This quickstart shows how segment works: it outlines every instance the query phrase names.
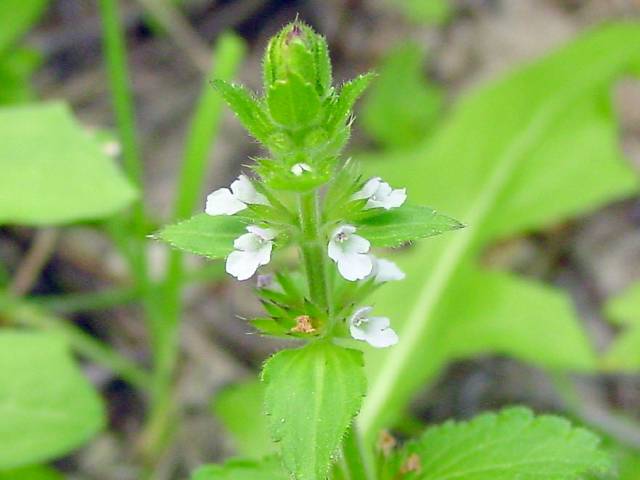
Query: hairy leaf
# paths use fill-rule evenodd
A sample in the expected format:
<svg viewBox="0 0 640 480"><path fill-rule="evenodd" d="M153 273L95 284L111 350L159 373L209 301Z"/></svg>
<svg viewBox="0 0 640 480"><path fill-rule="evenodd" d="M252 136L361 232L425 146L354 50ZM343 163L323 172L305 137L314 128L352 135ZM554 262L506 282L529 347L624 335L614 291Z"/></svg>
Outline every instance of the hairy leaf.
<svg viewBox="0 0 640 480"><path fill-rule="evenodd" d="M339 127L347 120L356 101L365 91L374 76L371 72L359 76L345 83L340 89L336 96L335 100L331 106L330 115L327 125L329 130Z"/></svg>
<svg viewBox="0 0 640 480"><path fill-rule="evenodd" d="M76 367L64 341L54 334L32 333L4 329L0 334L0 430L0 470L18 467L49 460L68 453L81 445L101 429L104 424L103 406L97 394Z"/></svg>
<svg viewBox="0 0 640 480"><path fill-rule="evenodd" d="M191 480L287 480L288 478L280 464L280 460L275 457L270 457L260 461L237 459L229 460L225 464L219 465L206 465L200 468L192 475Z"/></svg>
<svg viewBox="0 0 640 480"><path fill-rule="evenodd" d="M603 360L605 368L614 370L637 371L640 367L640 283L636 283L622 294L609 301L606 306L606 312L609 318L623 327L623 331L617 337L605 355Z"/></svg>
<svg viewBox="0 0 640 480"><path fill-rule="evenodd" d="M611 468L610 458L600 449L598 437L586 430L574 427L565 419L549 415L535 416L527 408L510 408L497 413L482 414L469 422L448 422L441 426L429 428L419 439L408 444L399 455L396 466L409 468L408 458L416 454L420 460L413 462L414 470L401 478L420 480L450 480L454 479L475 480L537 480L541 479L574 480L586 474L598 472L605 472Z"/></svg>
<svg viewBox="0 0 640 480"><path fill-rule="evenodd" d="M246 232L246 220L239 216L212 216L202 213L194 216L187 220L165 227L153 237L165 241L175 248L194 254L201 255L213 259L226 257L233 249L234 240Z"/></svg>
<svg viewBox="0 0 640 480"><path fill-rule="evenodd" d="M273 85L267 93L267 102L271 116L277 123L286 127L295 129L304 127L309 125L317 116L321 106L320 99L313 85L304 82L301 78L294 74L290 74L287 81L279 80Z"/></svg>
<svg viewBox="0 0 640 480"><path fill-rule="evenodd" d="M276 445L271 441L268 430L267 420L263 413L264 397L264 386L256 379L228 386L217 394L212 404L212 409L216 416L223 424L231 435L237 453L244 457L261 458L275 451Z"/></svg>
<svg viewBox="0 0 640 480"><path fill-rule="evenodd" d="M90 136L75 120L66 105L59 102L0 108L0 130L3 136L0 146L0 224L17 224L40 225L57 224L104 217L115 213L130 204L136 198L136 192L104 152L99 142Z"/></svg>
<svg viewBox="0 0 640 480"><path fill-rule="evenodd" d="M383 155L370 168L395 186L406 186L411 202L430 204L467 224L468 228L424 243L398 259L408 278L390 285L376 293L376 310L390 317L401 341L391 350L368 352L367 363L372 384L359 420L370 436L381 426L392 421L425 381L433 381L443 366L452 359L472 353L504 351L506 338L512 337L509 354L552 368L583 368L595 365L595 355L579 328L579 320L560 293L524 280L509 286L509 276L498 282L484 282L481 275L471 282L468 274L476 269L476 258L484 246L499 238L540 229L594 209L603 204L632 194L637 188L637 178L621 156L610 98L611 82L640 58L640 51L633 46L640 42L640 26L620 23L597 30L550 55L468 95L432 139L412 152ZM472 336L493 324L500 324L500 335ZM557 354L559 343L564 350L574 352L574 357ZM527 301L519 302L514 290ZM540 328L534 328L536 313ZM601 55L604 50L615 54Z"/></svg>
<svg viewBox="0 0 640 480"><path fill-rule="evenodd" d="M280 444L284 464L295 479L303 480L325 479L336 454L342 438L359 408L366 389L366 383L362 366L362 354L358 351L342 348L332 344L318 341L299 349L282 351L270 358L264 366L263 379L266 385L265 404L273 439Z"/></svg>
<svg viewBox="0 0 640 480"><path fill-rule="evenodd" d="M454 219L438 213L433 209L426 207L405 205L399 208L386 211L368 216L358 222L358 230L361 235L370 241L373 246L382 247L396 247L408 242L437 235L464 227L461 223Z"/></svg>

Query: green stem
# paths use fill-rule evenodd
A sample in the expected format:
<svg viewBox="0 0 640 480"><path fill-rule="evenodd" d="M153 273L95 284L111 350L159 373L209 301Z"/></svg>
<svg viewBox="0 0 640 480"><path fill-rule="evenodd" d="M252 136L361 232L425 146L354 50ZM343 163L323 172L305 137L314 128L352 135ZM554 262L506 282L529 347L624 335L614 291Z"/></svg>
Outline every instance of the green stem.
<svg viewBox="0 0 640 480"><path fill-rule="evenodd" d="M321 221L320 217L318 191L300 194L299 199L299 218L302 237L300 242L302 259L306 273L310 296L313 302L328 312L330 306L328 280L326 269L326 245L322 237L320 230Z"/></svg>
<svg viewBox="0 0 640 480"><path fill-rule="evenodd" d="M217 138L223 107L222 99L208 83L211 77L230 80L234 77L244 57L245 46L241 39L232 34L224 34L219 39L213 52L213 67L209 72L188 131L183 162L178 184L174 209L174 220L180 220L188 217L199 204L210 152ZM157 331L160 335L154 372L154 404L150 413L147 440L148 447L154 456L162 451L169 435L173 407L172 396L173 377L179 350L179 329L182 305L181 298L181 289L185 276L182 252L171 248L165 280L161 286L163 314L162 324Z"/></svg>
<svg viewBox="0 0 640 480"><path fill-rule="evenodd" d="M343 443L343 455L346 468L350 480L372 480L374 477L370 469L365 460L366 457L358 431L356 429L354 424L345 437Z"/></svg>
<svg viewBox="0 0 640 480"><path fill-rule="evenodd" d="M147 372L134 363L66 320L49 314L41 308L7 297L1 297L0 302L0 311L5 318L12 323L58 333L64 336L75 351L81 355L95 362L108 368L136 387L144 391L150 388L151 380Z"/></svg>
<svg viewBox="0 0 640 480"><path fill-rule="evenodd" d="M96 292L80 293L73 293L62 295L57 295L37 296L29 297L29 300L46 310L52 310L59 314L66 314L78 312L84 312L109 309L115 306L123 305L133 302L139 297L139 293L135 287L122 287L120 288L111 288Z"/></svg>

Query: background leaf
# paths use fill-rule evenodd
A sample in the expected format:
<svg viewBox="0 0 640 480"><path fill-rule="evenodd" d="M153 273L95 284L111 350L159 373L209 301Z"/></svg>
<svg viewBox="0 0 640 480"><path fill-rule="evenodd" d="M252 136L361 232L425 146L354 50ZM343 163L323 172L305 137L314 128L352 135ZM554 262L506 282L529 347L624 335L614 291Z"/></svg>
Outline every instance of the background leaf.
<svg viewBox="0 0 640 480"><path fill-rule="evenodd" d="M410 153L380 155L370 169L395 186L406 186L412 203L427 203L470 226L458 232L425 243L397 258L408 279L380 290L376 297L376 310L390 317L401 341L394 349L371 352L366 362L372 384L359 419L369 435L395 418L418 388L433 380L448 361L470 353L504 351L506 338L513 337L508 353L519 358L552 368L574 368L595 365L594 356L566 299L557 301L563 294L539 287L535 282L523 280L507 288L509 276L485 283L480 276L468 276L475 270L476 258L486 244L502 237L543 228L567 218L586 213L603 204L632 194L637 188L637 179L621 157L610 99L610 85L640 54L632 45L640 42L640 26L618 23L588 34L553 54L480 89L465 98L434 138ZM499 324L500 334L471 338L471 334ZM524 298L535 299L535 304L515 302L511 296L515 290ZM558 344L577 354L574 359L557 353ZM465 308L468 296L482 301L470 304L473 310ZM544 328L532 328L534 314ZM422 178L430 180L426 189ZM442 338L450 338L446 347Z"/></svg>
<svg viewBox="0 0 640 480"><path fill-rule="evenodd" d="M229 461L222 465L208 465L201 467L192 475L191 480L287 480L288 476L284 472L277 457L271 457L261 461L234 459Z"/></svg>
<svg viewBox="0 0 640 480"><path fill-rule="evenodd" d="M174 247L187 252L208 257L213 259L226 257L233 249L233 241L246 231L246 220L238 216L212 216L203 213L194 216L187 220L163 228L155 237L168 243Z"/></svg>
<svg viewBox="0 0 640 480"><path fill-rule="evenodd" d="M0 3L0 17L1 21L0 36L0 55L15 44L29 29L38 19L48 4L48 0L2 0Z"/></svg>
<svg viewBox="0 0 640 480"><path fill-rule="evenodd" d="M406 475L406 479L437 480L461 479L468 480L537 480L542 479L573 480L587 473L608 471L612 466L608 457L599 447L599 438L584 429L572 427L569 422L559 417L545 415L536 417L526 408L510 408L496 414L491 413L481 415L469 422L448 422L441 426L429 428L419 439L407 445L401 455L400 464L412 454L420 456L420 471Z"/></svg>
<svg viewBox="0 0 640 480"><path fill-rule="evenodd" d="M81 445L104 426L104 414L101 401L92 387L75 366L65 343L61 338L53 334L33 333L4 329L0 334L0 440L0 471L49 460L68 453Z"/></svg>
<svg viewBox="0 0 640 480"><path fill-rule="evenodd" d="M298 349L281 351L269 359L264 366L263 377L266 386L265 403L272 436L275 441L280 443L284 465L296 479L303 480L325 479L344 434L359 408L366 389L361 352L318 341Z"/></svg>
<svg viewBox="0 0 640 480"><path fill-rule="evenodd" d="M606 306L606 313L612 321L621 325L624 329L616 338L605 355L603 360L605 368L614 370L635 371L640 369L640 283L636 283L620 295L609 301Z"/></svg>
<svg viewBox="0 0 640 480"><path fill-rule="evenodd" d="M63 480L64 478L60 473L50 467L37 465L35 466L31 466L3 471L0 471L0 480Z"/></svg>
<svg viewBox="0 0 640 480"><path fill-rule="evenodd" d="M68 108L59 102L0 108L0 129L3 133L3 139L0 143L0 224L51 225L104 217L121 210L135 199L137 193L115 166L111 158L104 153L99 143L76 122Z"/></svg>
<svg viewBox="0 0 640 480"><path fill-rule="evenodd" d="M212 404L212 409L216 416L223 424L231 436L237 453L243 457L261 458L276 451L276 445L271 440L268 430L267 419L264 414L264 385L256 379L228 386L217 394Z"/></svg>

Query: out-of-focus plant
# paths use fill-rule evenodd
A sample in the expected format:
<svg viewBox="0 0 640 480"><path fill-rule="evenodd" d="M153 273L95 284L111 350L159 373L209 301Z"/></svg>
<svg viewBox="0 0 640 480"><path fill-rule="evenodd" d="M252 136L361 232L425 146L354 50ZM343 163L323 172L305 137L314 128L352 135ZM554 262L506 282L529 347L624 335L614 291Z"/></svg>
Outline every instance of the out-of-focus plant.
<svg viewBox="0 0 640 480"><path fill-rule="evenodd" d="M409 21L418 23L433 24L442 24L451 18L454 10L450 0L387 0L387 3L402 12Z"/></svg>
<svg viewBox="0 0 640 480"><path fill-rule="evenodd" d="M242 410L264 404L270 436L278 445L279 454L260 459L236 460L200 468L192 477L197 480L218 479L393 479L404 478L438 480L461 478L472 480L527 478L573 479L591 472L606 472L611 462L599 447L597 437L555 416L535 416L526 408L513 408L478 417L470 422L451 423L427 429L421 437L400 447L389 433L381 436L375 449L371 436L363 437L353 420L367 392L360 349L387 351L402 355L411 352L416 338L396 335L387 317L373 316L372 307L362 306L363 300L385 283L403 285L404 274L393 262L372 256L371 247L395 247L461 227L459 223L428 208L405 205L406 190L393 188L376 176L364 182L353 163L341 161L339 155L348 138L351 125L351 108L370 80L366 74L335 89L331 84L331 69L325 40L298 20L282 29L270 42L264 57L264 95L259 99L243 87L219 81L215 85L247 130L264 145L270 156L258 159L254 179L242 174L232 185L209 194L204 214L165 228L156 236L182 250L214 258L226 258L226 272L245 281L270 262L273 252L292 245L298 249L303 270L258 275L257 291L267 315L250 322L265 335L299 340L303 346L278 352L265 363L261 376L264 390L250 383L218 400L215 408L235 434L238 447L255 456L263 449L262 423ZM396 372L404 382L421 366L417 362ZM439 182L431 175L426 185ZM256 426L256 437L251 439L252 425Z"/></svg>
<svg viewBox="0 0 640 480"><path fill-rule="evenodd" d="M623 329L603 358L604 368L620 371L637 372L640 368L640 282L629 287L626 291L610 300L606 306L606 313L609 319Z"/></svg>
<svg viewBox="0 0 640 480"><path fill-rule="evenodd" d="M360 125L377 143L386 148L411 148L425 139L433 130L441 114L443 100L441 91L435 84L429 83L424 74L423 69L425 55L423 49L418 43L408 42L399 45L389 51L383 60L370 89L365 96L359 117Z"/></svg>

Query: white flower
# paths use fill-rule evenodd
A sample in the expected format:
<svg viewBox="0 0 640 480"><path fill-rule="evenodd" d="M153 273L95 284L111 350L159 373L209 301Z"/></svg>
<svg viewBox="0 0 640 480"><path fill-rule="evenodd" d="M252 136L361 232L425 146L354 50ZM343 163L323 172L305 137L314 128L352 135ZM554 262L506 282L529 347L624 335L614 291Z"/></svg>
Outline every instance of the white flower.
<svg viewBox="0 0 640 480"><path fill-rule="evenodd" d="M305 172L310 172L313 170L312 169L308 164L304 163L296 163L291 167L290 171L296 176L300 176Z"/></svg>
<svg viewBox="0 0 640 480"><path fill-rule="evenodd" d="M335 229L329 242L328 249L328 254L330 258L336 262L340 274L347 280L354 281L362 279L369 275L373 268L373 263L371 258L368 254L370 247L370 242L364 238L355 234L356 228L351 225L342 225Z"/></svg>
<svg viewBox="0 0 640 480"><path fill-rule="evenodd" d="M241 174L231 185L230 188L222 188L215 191L207 196L205 212L210 215L233 215L238 212L247 208L247 204L255 204L270 205L265 196L257 191L247 176Z"/></svg>
<svg viewBox="0 0 640 480"><path fill-rule="evenodd" d="M394 189L387 183L382 181L380 177L374 177L366 182L362 189L354 194L352 200L368 199L364 209L383 208L386 210L399 207L406 201L406 188Z"/></svg>
<svg viewBox="0 0 640 480"><path fill-rule="evenodd" d="M383 283L390 281L397 281L405 279L405 273L398 267L396 263L389 260L378 258L372 256L373 262L373 269L370 276L374 276L374 281L376 284Z"/></svg>
<svg viewBox="0 0 640 480"><path fill-rule="evenodd" d="M372 307L362 307L357 310L349 320L351 336L355 339L365 341L375 348L383 348L391 346L398 342L398 337L394 330L390 328L390 320L386 317L368 317L369 313L372 311Z"/></svg>
<svg viewBox="0 0 640 480"><path fill-rule="evenodd" d="M253 276L256 271L260 266L268 264L270 260L275 232L270 229L264 229L253 225L247 227L248 233L242 235L234 241L234 246L235 250L227 257L226 266L226 272L240 280L245 280Z"/></svg>

